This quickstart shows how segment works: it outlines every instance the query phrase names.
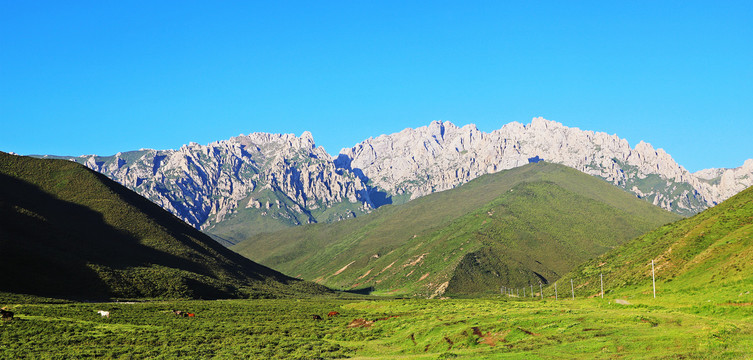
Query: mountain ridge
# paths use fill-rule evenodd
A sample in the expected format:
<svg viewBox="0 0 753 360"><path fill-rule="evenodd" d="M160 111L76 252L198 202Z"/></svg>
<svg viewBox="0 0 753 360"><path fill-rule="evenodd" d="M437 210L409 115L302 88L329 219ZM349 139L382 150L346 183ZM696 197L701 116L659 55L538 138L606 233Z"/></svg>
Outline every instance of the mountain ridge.
<svg viewBox="0 0 753 360"><path fill-rule="evenodd" d="M257 233L272 232L291 226L319 222L329 222L365 214L384 204L399 204L433 192L450 189L482 175L542 160L566 165L606 180L654 204L686 216L694 214L727 198L753 183L753 158L736 169L708 169L690 173L677 163L664 151L641 141L632 149L627 141L615 135L572 128L541 118L534 118L528 126L514 121L490 133L480 132L473 123L459 128L450 122L433 122L426 126L370 138L332 157L322 147L316 147L311 133L307 131L297 137L292 134L253 133L202 145L191 143L176 150L158 150L146 149L107 156L54 157L76 161L104 174L158 204L193 226L230 245Z"/></svg>
<svg viewBox="0 0 753 360"><path fill-rule="evenodd" d="M753 159L748 160L740 168L703 170L694 175L675 162L662 148L655 149L649 144L641 141L632 149L627 141L615 135L566 127L560 123L540 118L534 118L528 126L517 122L507 123L500 129L487 133L478 130L474 124L458 127L450 122L433 121L430 125L414 129L408 128L400 132L368 139L349 149L343 149L338 158L338 166L358 170L362 175L362 179L391 194L410 194L411 199L436 191L448 189L481 175L515 167L539 160L562 164L604 179L666 209L685 215L691 215L720 202L753 184Z"/></svg>
<svg viewBox="0 0 753 360"><path fill-rule="evenodd" d="M234 253L155 204L103 175L78 164L66 161L15 156L0 152L0 212L3 220L0 224L0 248L3 258L0 267L3 278L1 291L52 297L90 300L113 298L213 298L268 297L324 292L329 290L290 277Z"/></svg>
<svg viewBox="0 0 753 360"><path fill-rule="evenodd" d="M159 150L145 149L103 157L92 155L71 158L55 156L80 163L111 178L161 206L193 226L221 238L234 239L233 230L213 232L215 225L240 212L253 212L254 216L264 218L269 223L267 231L301 224L346 217L369 211L372 207L367 188L355 175L337 169L323 148L316 147L309 132L304 132L302 136L254 133L203 145L191 143L176 150ZM241 225L244 229L242 237L254 232L253 228ZM339 211L325 211L336 204L341 205Z"/></svg>

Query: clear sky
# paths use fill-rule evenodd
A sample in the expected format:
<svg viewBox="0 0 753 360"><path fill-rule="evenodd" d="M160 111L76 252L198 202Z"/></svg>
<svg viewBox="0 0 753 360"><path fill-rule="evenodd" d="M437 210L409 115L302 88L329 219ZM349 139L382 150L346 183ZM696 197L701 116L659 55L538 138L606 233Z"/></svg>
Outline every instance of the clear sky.
<svg viewBox="0 0 753 360"><path fill-rule="evenodd" d="M366 1L26 1L0 0L0 150L23 154L104 155L142 148L173 149L192 141L204 144L251 132L296 133L311 130L316 142L332 154L372 136L427 125L433 120L450 121L460 126L471 123L488 132L512 121L527 123L537 115L573 127L610 133L628 139L632 147L641 139L668 152L691 172L710 167L737 167L753 155L753 1Z"/></svg>

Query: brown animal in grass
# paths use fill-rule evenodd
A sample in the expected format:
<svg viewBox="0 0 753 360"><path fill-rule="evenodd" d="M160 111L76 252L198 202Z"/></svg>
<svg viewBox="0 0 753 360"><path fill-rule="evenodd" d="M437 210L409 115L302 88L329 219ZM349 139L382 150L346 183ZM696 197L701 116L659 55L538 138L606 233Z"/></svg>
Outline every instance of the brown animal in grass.
<svg viewBox="0 0 753 360"><path fill-rule="evenodd" d="M322 320L321 316L317 315L313 315L312 318L314 320Z"/></svg>
<svg viewBox="0 0 753 360"><path fill-rule="evenodd" d="M327 316L331 318L332 317L340 315L339 312L336 311L332 311L328 313Z"/></svg>
<svg viewBox="0 0 753 360"><path fill-rule="evenodd" d="M0 318L4 320L12 320L14 315L14 313L10 311L2 309L0 309Z"/></svg>

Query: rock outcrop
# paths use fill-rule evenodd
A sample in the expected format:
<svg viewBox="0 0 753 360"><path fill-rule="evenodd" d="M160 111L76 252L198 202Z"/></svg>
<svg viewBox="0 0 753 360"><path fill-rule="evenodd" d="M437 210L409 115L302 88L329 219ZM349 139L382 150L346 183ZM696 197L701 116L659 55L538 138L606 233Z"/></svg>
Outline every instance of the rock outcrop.
<svg viewBox="0 0 753 360"><path fill-rule="evenodd" d="M163 207L196 228L205 229L226 219L237 210L241 202L245 203L244 208L272 209L282 210L284 216L293 217L283 212L295 213L296 218L303 218L308 222L316 222L316 217L309 211L345 202L358 204L357 208L363 211L372 209L365 184L356 176L336 168L329 154L322 147L316 147L310 132L304 132L300 138L290 134L253 133L205 145L191 143L176 150L157 150L145 149L117 154L109 157L90 155L72 159L117 181ZM279 197L272 201L268 196L263 203L252 196L265 189Z"/></svg>
<svg viewBox="0 0 753 360"><path fill-rule="evenodd" d="M717 203L727 199L736 194L753 185L753 159L747 159L741 167L731 169L717 168L703 170L693 173L696 178L709 184L709 190L712 194L713 198L718 200Z"/></svg>
<svg viewBox="0 0 753 360"><path fill-rule="evenodd" d="M371 138L349 149L343 149L336 162L338 166L359 174L362 180L393 195L410 194L411 199L434 192L452 188L482 175L542 160L565 165L604 179L662 207L686 215L693 214L722 201L753 184L753 160L748 160L741 168L710 170L692 174L678 164L663 150L642 142L631 148L627 141L614 135L566 127L559 123L535 117L528 126L515 122L504 125L501 129L486 134L472 125L458 127L451 123L435 121L428 126L415 129L406 129L398 133Z"/></svg>

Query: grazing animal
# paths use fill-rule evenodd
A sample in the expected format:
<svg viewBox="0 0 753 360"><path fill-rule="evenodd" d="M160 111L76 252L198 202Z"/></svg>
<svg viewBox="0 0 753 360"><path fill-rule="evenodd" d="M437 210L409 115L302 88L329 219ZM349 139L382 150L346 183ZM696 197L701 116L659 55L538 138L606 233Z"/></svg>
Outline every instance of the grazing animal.
<svg viewBox="0 0 753 360"><path fill-rule="evenodd" d="M318 315L313 315L312 318L314 320L322 320L322 318Z"/></svg>
<svg viewBox="0 0 753 360"><path fill-rule="evenodd" d="M4 309L0 309L0 318L2 318L4 320L12 320L14 315L14 313L10 311Z"/></svg>
<svg viewBox="0 0 753 360"><path fill-rule="evenodd" d="M332 317L340 315L339 312L336 311L332 311L328 313L327 316L331 318Z"/></svg>
<svg viewBox="0 0 753 360"><path fill-rule="evenodd" d="M109 318L110 316L110 311L99 310L95 311L102 316L100 317L105 317Z"/></svg>
<svg viewBox="0 0 753 360"><path fill-rule="evenodd" d="M195 317L195 314L193 313L189 313L184 311L176 310L171 310L176 316L185 317Z"/></svg>

